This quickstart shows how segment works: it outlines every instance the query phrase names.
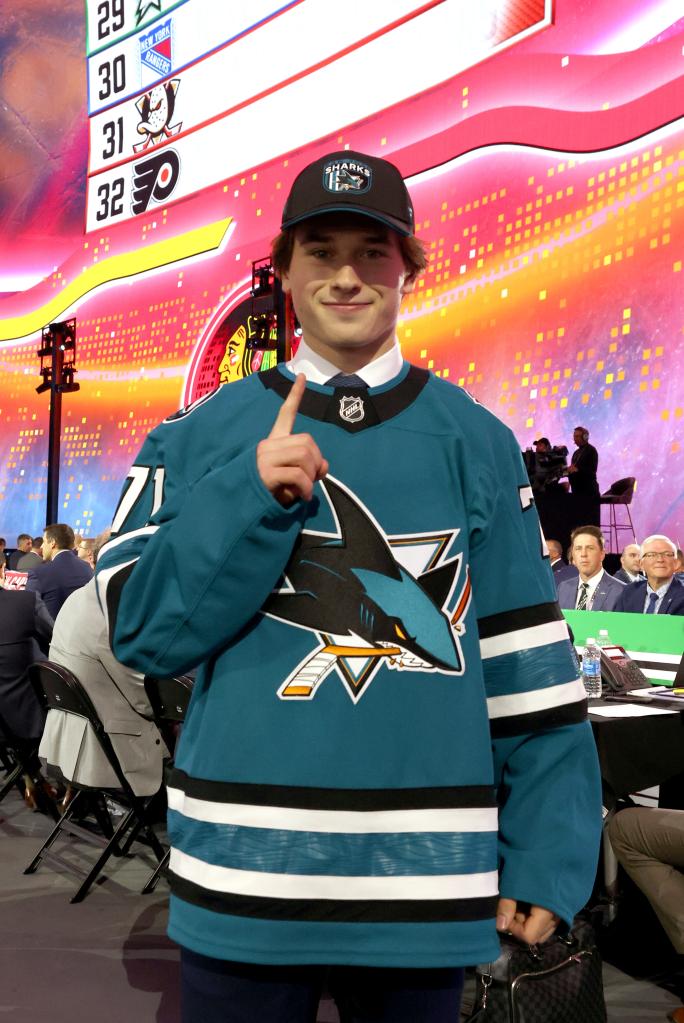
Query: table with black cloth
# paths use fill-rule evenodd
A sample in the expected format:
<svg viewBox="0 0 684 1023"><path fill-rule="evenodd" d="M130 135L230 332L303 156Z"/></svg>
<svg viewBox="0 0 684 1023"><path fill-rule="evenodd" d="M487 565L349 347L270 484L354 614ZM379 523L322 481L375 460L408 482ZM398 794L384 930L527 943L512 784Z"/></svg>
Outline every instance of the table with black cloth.
<svg viewBox="0 0 684 1023"><path fill-rule="evenodd" d="M615 800L657 785L665 788L664 783L676 778L684 772L684 715L676 710L672 713L624 718L611 718L592 715L590 706L590 720L598 752L602 779L604 784L604 801L610 810L615 804ZM620 706L602 700L591 705Z"/></svg>

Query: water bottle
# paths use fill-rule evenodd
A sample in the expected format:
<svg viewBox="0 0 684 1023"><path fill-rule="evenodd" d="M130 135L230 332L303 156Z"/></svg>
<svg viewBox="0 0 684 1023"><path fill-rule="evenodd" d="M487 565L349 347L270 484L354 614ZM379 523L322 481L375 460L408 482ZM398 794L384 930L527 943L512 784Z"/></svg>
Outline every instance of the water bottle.
<svg viewBox="0 0 684 1023"><path fill-rule="evenodd" d="M601 697L602 689L601 678L600 649L597 644L596 639L592 638L587 638L583 652L582 659L582 678L588 699L596 699Z"/></svg>
<svg viewBox="0 0 684 1023"><path fill-rule="evenodd" d="M600 649L604 649L612 645L609 634L607 629L600 629L598 633L597 645Z"/></svg>

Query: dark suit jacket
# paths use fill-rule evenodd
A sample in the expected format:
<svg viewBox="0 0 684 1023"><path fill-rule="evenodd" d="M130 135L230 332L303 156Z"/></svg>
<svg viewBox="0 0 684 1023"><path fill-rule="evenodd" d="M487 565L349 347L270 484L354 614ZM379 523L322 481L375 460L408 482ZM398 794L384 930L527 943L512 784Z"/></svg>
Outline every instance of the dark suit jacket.
<svg viewBox="0 0 684 1023"><path fill-rule="evenodd" d="M625 587L615 608L616 611L643 613L646 597L647 582L644 580ZM668 590L658 610L657 614L665 614L684 615L684 585L673 577Z"/></svg>
<svg viewBox="0 0 684 1023"><path fill-rule="evenodd" d="M578 575L578 570L573 566L565 564L561 559L551 566L554 576L554 581L557 589L559 587L560 583L566 580L576 580Z"/></svg>
<svg viewBox="0 0 684 1023"><path fill-rule="evenodd" d="M571 460L571 464L577 467L577 471L569 474L568 478L572 493L576 495L599 496L599 489L597 479L598 455L597 449L592 444L587 444L574 450Z"/></svg>
<svg viewBox="0 0 684 1023"><path fill-rule="evenodd" d="M22 738L36 738L41 736L45 719L45 714L32 689L22 676L27 666L36 660L46 659L38 643L39 638L48 643L52 633L53 621L39 596L31 592L0 589L0 714L13 734Z"/></svg>
<svg viewBox="0 0 684 1023"><path fill-rule="evenodd" d="M627 588L620 582L616 580L605 571L595 591L591 611L609 611L616 610L616 604L622 594ZM576 605L578 588L580 581L579 577L563 581L558 587L558 598L559 606L563 609L574 609Z"/></svg>
<svg viewBox="0 0 684 1023"><path fill-rule="evenodd" d="M631 585L633 581L624 570L621 568L613 574L613 577L626 584L627 585Z"/></svg>
<svg viewBox="0 0 684 1023"><path fill-rule="evenodd" d="M56 555L52 561L44 562L35 569L29 571L25 590L37 592L43 599L50 615L55 618L66 598L74 591L88 582L93 576L93 570L84 560L76 557L68 550Z"/></svg>

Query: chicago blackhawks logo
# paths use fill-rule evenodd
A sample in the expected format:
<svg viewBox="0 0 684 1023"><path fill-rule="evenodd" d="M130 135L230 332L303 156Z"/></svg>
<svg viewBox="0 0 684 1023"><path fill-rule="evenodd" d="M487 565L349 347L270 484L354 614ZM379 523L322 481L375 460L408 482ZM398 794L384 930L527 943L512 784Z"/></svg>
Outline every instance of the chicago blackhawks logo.
<svg viewBox="0 0 684 1023"><path fill-rule="evenodd" d="M312 700L324 679L335 670L356 703L383 664L391 669L462 675L464 664L459 635L465 630L462 622L470 602L470 583L460 555L446 557L458 530L427 534L387 536L356 496L329 475L320 485L328 501L337 527L333 535L303 529L284 574L283 583L264 606L263 613L316 635L318 643L294 669L277 691L281 700ZM456 598L456 584L462 573L460 592Z"/></svg>

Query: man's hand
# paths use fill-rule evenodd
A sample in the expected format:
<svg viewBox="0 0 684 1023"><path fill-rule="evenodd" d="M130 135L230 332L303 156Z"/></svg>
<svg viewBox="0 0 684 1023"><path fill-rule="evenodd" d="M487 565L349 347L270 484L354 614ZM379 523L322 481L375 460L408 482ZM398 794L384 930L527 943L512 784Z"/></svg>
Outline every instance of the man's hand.
<svg viewBox="0 0 684 1023"><path fill-rule="evenodd" d="M542 943L552 936L559 924L560 918L547 909L531 905L529 913L519 912L516 900L500 898L498 902L496 923L497 929L502 932L508 931L516 938L528 944Z"/></svg>
<svg viewBox="0 0 684 1023"><path fill-rule="evenodd" d="M326 476L329 466L312 437L307 434L291 434L306 384L306 377L302 374L298 374L287 397L283 403L268 437L257 445L257 469L264 485L284 507L289 507L296 499L311 500L315 482Z"/></svg>

